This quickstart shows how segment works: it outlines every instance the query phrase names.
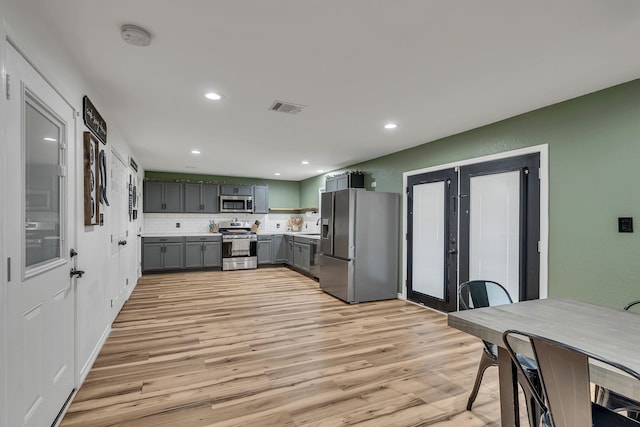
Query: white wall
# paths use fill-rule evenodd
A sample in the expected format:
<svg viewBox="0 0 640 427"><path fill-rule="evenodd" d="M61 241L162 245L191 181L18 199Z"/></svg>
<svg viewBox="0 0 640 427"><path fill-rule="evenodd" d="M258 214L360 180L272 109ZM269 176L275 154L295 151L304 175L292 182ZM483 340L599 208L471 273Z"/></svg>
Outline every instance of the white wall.
<svg viewBox="0 0 640 427"><path fill-rule="evenodd" d="M109 208L105 208L105 226L84 227L83 223L82 134L86 130L81 117L77 121L75 139L77 149L75 185L77 200L77 240L75 248L78 252L77 267L86 272L85 276L77 281L77 359L76 374L79 381L83 379L108 333L112 322L124 302L121 298L116 306L111 307L111 299L117 286L113 286L108 265L110 254ZM108 124L108 145L103 147L109 157L113 147L128 161L131 151L118 129L117 124L110 120L111 113L102 106L100 93L88 85L86 79L75 66L68 47L60 45L59 39L38 11L37 2L25 0L0 0L0 15L3 19L3 28L11 39L36 67L77 111L82 112L82 97L87 94ZM4 239L4 221L0 231L0 255L2 260L0 270L3 285L0 294L0 314L4 316L6 280L5 261L5 245L12 244ZM0 109L0 140L2 144L0 166L5 171L3 166L5 141L5 113ZM5 375L0 371L3 379L0 383L0 413L5 415L6 394ZM6 332L0 328L2 335L0 342L0 355L1 369L7 369L4 362L6 349L4 343ZM127 276L132 284L137 281L137 269L133 263L128 263ZM3 178L0 184L0 201L5 199L1 196L7 192L10 180ZM139 225L132 221L128 225L129 236L136 237ZM4 205L0 204L2 218L6 218ZM0 414L0 426L7 424ZM2 54L1 65L4 73L5 62ZM3 320L1 328L10 326ZM142 176L144 172L140 169L137 176ZM127 250L135 251L135 244Z"/></svg>

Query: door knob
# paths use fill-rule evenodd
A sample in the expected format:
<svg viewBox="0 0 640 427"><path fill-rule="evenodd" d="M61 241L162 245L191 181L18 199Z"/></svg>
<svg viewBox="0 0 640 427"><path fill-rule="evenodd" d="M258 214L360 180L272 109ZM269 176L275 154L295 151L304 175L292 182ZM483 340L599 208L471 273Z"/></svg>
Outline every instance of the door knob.
<svg viewBox="0 0 640 427"><path fill-rule="evenodd" d="M123 246L127 244L127 241L125 240L120 240L119 242L118 240L118 245Z"/></svg>
<svg viewBox="0 0 640 427"><path fill-rule="evenodd" d="M71 248L73 249L70 249L70 257L74 257L78 255L78 253L75 249Z"/></svg>
<svg viewBox="0 0 640 427"><path fill-rule="evenodd" d="M76 277L81 278L85 272L81 270L76 270L75 268L71 268L70 273L70 277L78 276Z"/></svg>

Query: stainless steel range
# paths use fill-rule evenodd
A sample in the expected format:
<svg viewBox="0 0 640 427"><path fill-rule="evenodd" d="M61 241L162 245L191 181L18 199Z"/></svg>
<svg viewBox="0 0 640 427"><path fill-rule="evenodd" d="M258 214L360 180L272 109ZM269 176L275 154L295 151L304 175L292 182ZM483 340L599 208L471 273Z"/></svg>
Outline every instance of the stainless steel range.
<svg viewBox="0 0 640 427"><path fill-rule="evenodd" d="M230 270L253 269L257 268L257 237L256 233L251 231L251 226L248 222L234 221L221 221L219 224L219 230L222 235L222 271Z"/></svg>

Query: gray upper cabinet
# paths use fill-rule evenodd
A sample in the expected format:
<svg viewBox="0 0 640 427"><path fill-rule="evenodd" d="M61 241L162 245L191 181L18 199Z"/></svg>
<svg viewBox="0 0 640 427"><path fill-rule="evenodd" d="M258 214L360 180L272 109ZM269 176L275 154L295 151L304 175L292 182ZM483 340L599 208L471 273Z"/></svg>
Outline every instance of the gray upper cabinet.
<svg viewBox="0 0 640 427"><path fill-rule="evenodd" d="M193 213L219 213L218 185L214 184L186 183L184 184L185 200L185 207L184 212Z"/></svg>
<svg viewBox="0 0 640 427"><path fill-rule="evenodd" d="M183 184L172 182L160 182L144 181L144 212L183 212Z"/></svg>
<svg viewBox="0 0 640 427"><path fill-rule="evenodd" d="M265 185L254 185L254 213L259 214L267 214L269 211L269 187Z"/></svg>
<svg viewBox="0 0 640 427"><path fill-rule="evenodd" d="M220 195L228 195L249 196L253 196L253 192L254 190L252 185L220 185Z"/></svg>
<svg viewBox="0 0 640 427"><path fill-rule="evenodd" d="M364 173L348 173L346 174L340 175L326 178L325 185L325 192L331 192L341 190L349 188L365 188Z"/></svg>

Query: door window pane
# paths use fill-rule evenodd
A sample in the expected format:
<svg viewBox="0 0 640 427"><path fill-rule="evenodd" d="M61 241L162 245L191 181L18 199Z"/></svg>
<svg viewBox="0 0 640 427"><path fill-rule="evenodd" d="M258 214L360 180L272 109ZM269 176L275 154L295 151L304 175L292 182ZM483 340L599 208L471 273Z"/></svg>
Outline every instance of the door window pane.
<svg viewBox="0 0 640 427"><path fill-rule="evenodd" d="M413 186L413 227L412 290L443 300L445 295L445 279L446 275L444 254L445 240L445 182L441 181Z"/></svg>
<svg viewBox="0 0 640 427"><path fill-rule="evenodd" d="M520 261L519 257L520 249L520 171L515 171L474 177L470 181L470 212L469 279L490 280L498 282L505 287L514 301L520 301L519 289Z"/></svg>
<svg viewBox="0 0 640 427"><path fill-rule="evenodd" d="M27 270L60 258L61 252L61 178L59 173L61 162L61 146L60 141L64 134L64 129L60 122L50 115L34 100L26 94L25 111L24 147L25 159L25 186L24 190L25 198L25 265Z"/></svg>

